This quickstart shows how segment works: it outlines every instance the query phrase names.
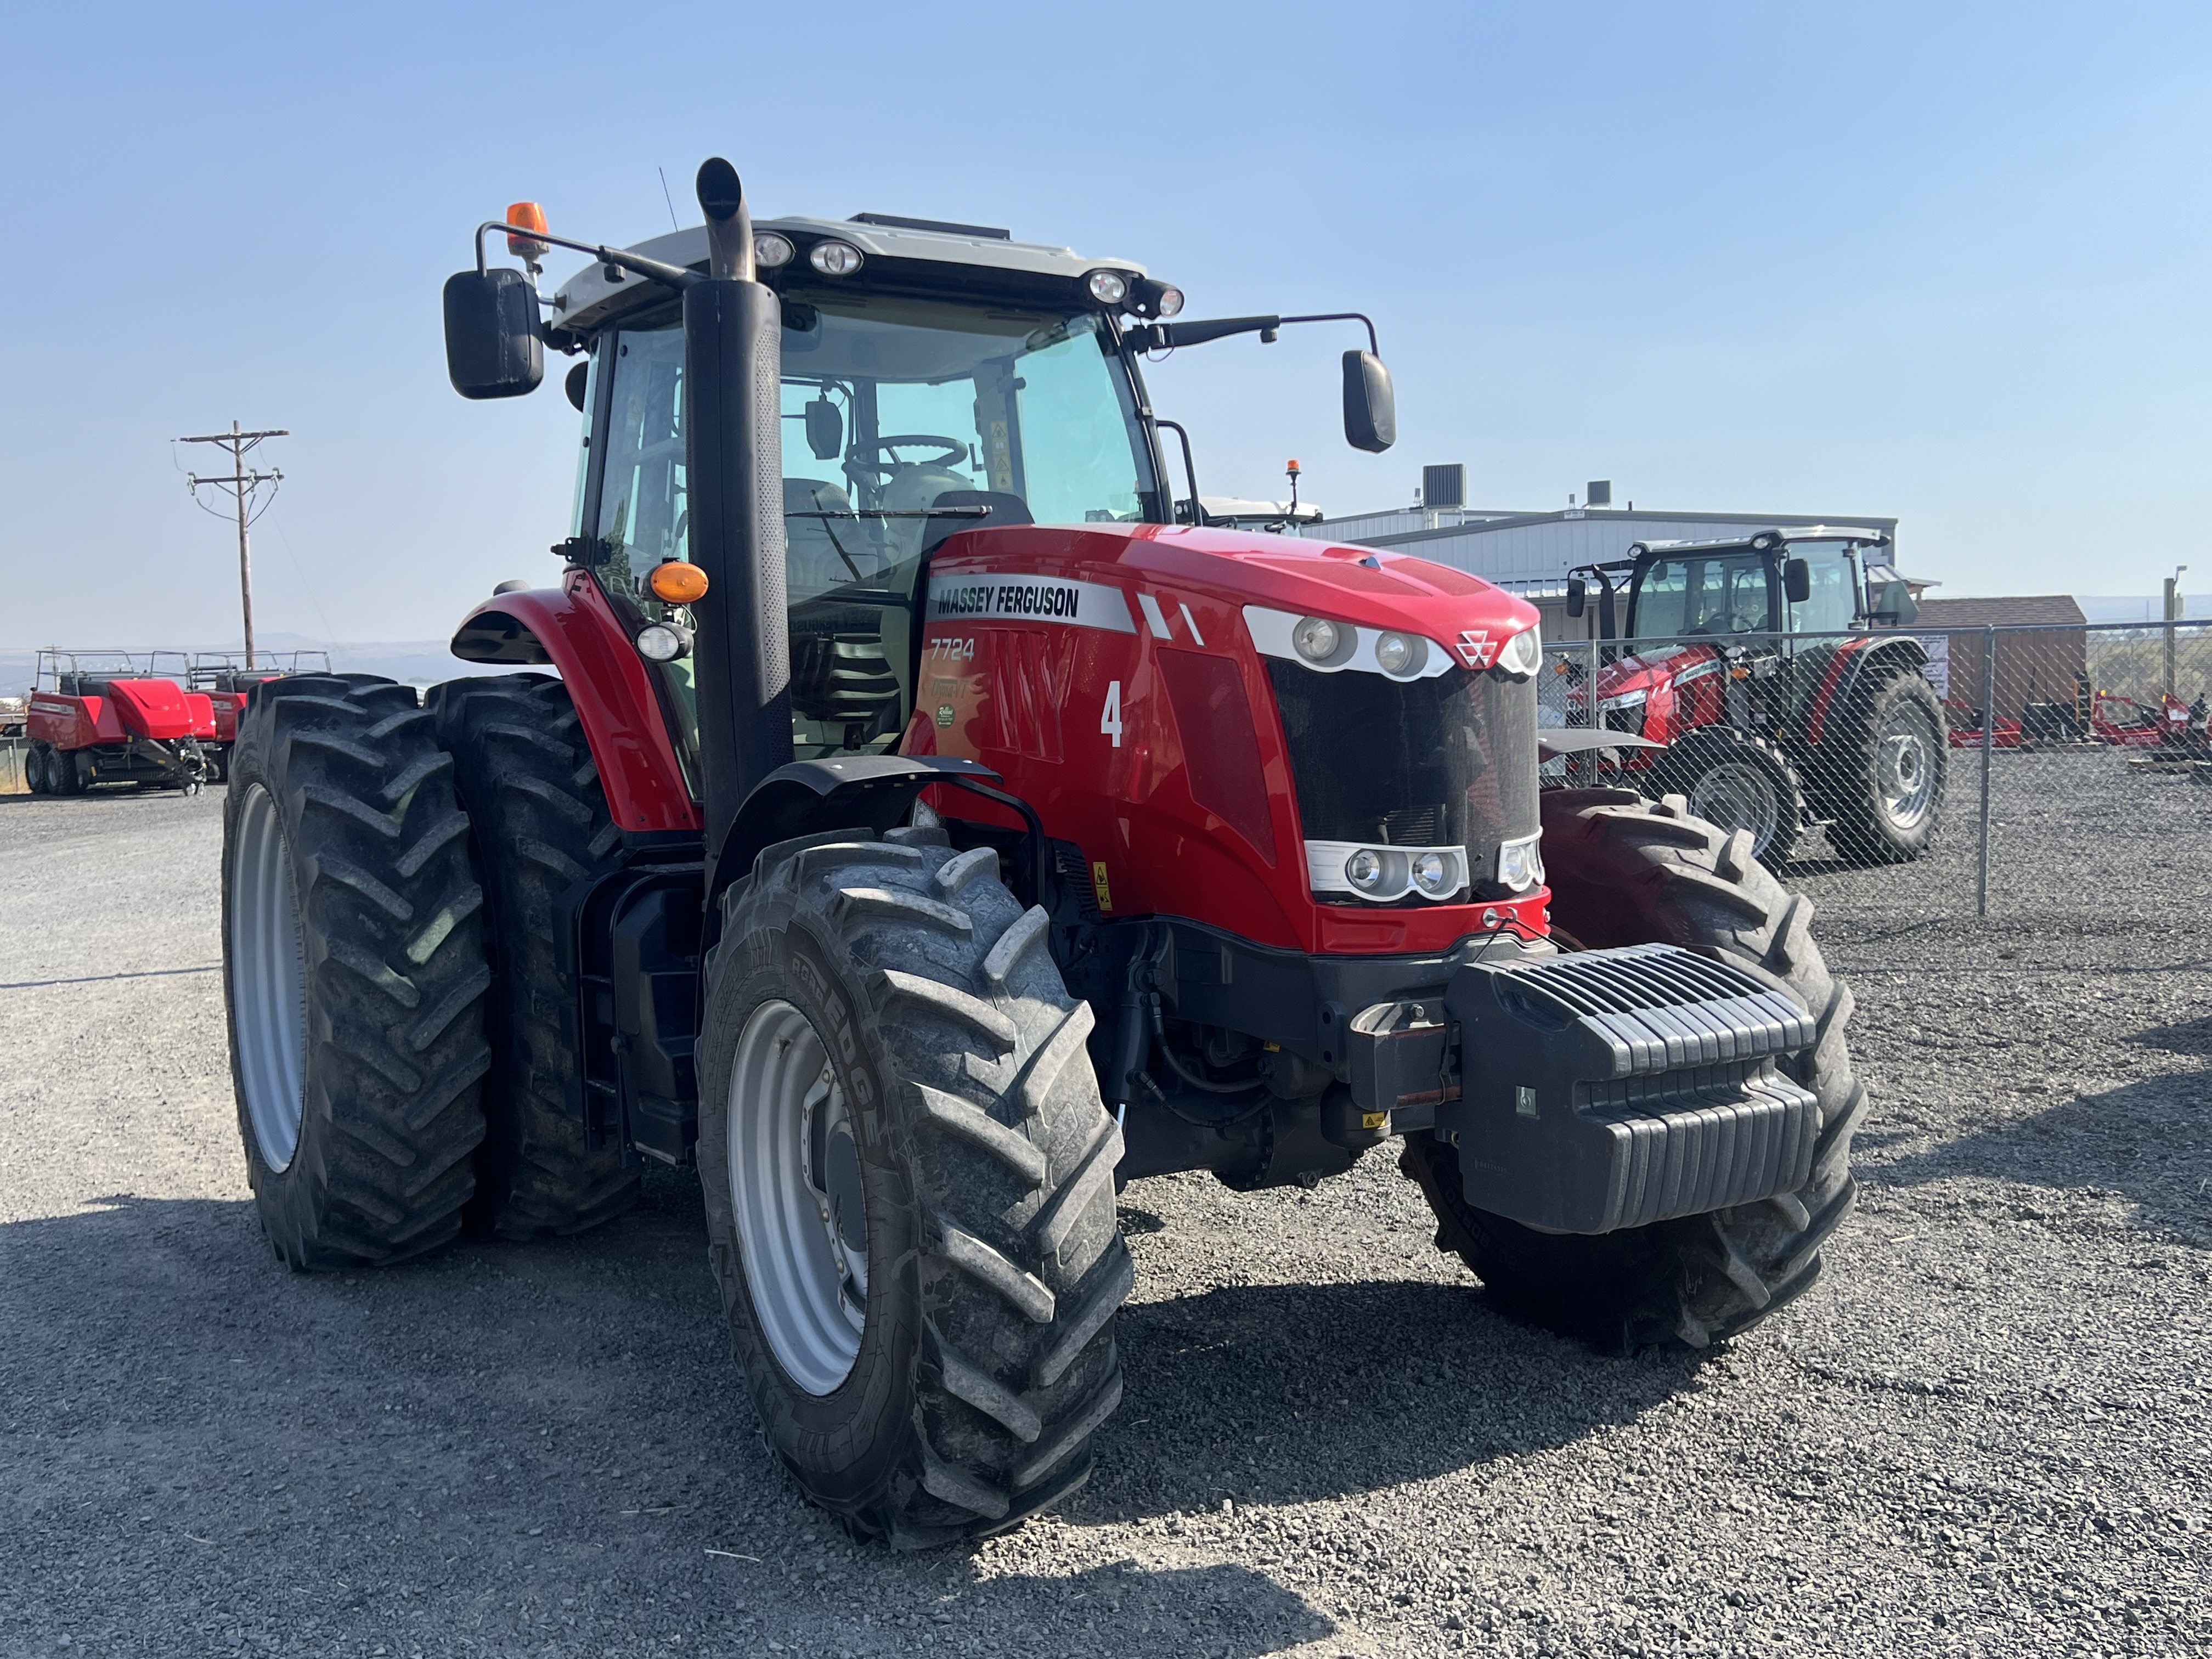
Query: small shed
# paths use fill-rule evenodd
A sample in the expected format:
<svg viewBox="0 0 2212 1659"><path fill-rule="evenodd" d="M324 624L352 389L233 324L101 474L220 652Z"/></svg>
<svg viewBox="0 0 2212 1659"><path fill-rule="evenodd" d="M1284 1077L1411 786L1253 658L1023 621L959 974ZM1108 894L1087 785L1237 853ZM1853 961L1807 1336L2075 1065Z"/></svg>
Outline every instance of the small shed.
<svg viewBox="0 0 2212 1659"><path fill-rule="evenodd" d="M1970 707L1979 707L1987 629L1996 629L1996 643L1993 700L1999 718L2021 720L2029 702L2075 705L2089 690L2087 618L2075 599L2067 595L1922 599L1910 631L1930 644L1932 677L1947 699Z"/></svg>

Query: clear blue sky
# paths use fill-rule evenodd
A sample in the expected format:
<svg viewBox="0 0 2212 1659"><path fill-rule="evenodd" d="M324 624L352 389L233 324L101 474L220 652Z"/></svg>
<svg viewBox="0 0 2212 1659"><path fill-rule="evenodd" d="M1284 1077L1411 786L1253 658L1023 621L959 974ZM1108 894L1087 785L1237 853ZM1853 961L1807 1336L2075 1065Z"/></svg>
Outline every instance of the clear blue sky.
<svg viewBox="0 0 2212 1659"><path fill-rule="evenodd" d="M1288 455L1333 513L1407 501L1425 461L1463 460L1479 503L1548 508L1595 476L1646 507L1898 514L1912 568L1958 592L2151 591L2176 562L2204 584L2212 231L2212 9L2198 4L1204 5L1129 9L960 4L147 8L94 3L10 14L0 293L16 326L0 394L6 501L0 643L215 643L236 629L229 536L187 500L167 441L239 420L294 432L268 452L290 479L256 543L262 627L338 640L438 638L497 579L548 575L568 508L574 416L555 387L508 405L465 405L443 378L438 293L477 222L523 196L544 201L556 230L624 242L668 228L658 167L690 222L686 181L706 154L730 155L763 213L879 210L1011 226L1018 235L1141 260L1189 292L1192 315L1360 307L1375 314L1400 390L1400 446L1380 459L1349 452L1335 429L1334 337L1322 330L1182 353L1152 377L1160 410L1193 426L1207 493L1275 494Z"/></svg>

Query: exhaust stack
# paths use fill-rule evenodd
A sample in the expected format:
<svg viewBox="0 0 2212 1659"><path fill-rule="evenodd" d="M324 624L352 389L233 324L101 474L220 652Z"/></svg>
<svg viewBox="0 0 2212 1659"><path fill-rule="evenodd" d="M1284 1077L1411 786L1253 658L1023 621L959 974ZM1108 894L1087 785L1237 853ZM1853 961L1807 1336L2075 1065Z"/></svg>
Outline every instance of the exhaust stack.
<svg viewBox="0 0 2212 1659"><path fill-rule="evenodd" d="M786 576L781 464L781 306L776 294L757 281L750 218L736 170L718 156L700 167L696 186L708 234L709 273L684 289L685 372L684 391L689 553L710 577L708 593L695 609L701 628L696 665L709 893L718 885L713 866L738 810L752 787L792 758Z"/></svg>

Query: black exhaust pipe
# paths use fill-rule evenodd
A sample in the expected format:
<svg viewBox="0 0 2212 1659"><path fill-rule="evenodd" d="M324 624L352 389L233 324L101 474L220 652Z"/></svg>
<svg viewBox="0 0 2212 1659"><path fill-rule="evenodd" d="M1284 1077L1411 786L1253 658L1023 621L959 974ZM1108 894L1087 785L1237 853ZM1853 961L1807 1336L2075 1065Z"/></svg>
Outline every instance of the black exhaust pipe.
<svg viewBox="0 0 2212 1659"><path fill-rule="evenodd" d="M781 305L776 294L756 280L753 234L738 176L727 161L713 157L699 168L696 190L708 224L708 276L684 289L683 308L686 356L684 392L690 556L709 576L708 592L694 608L700 624L695 664L709 896L727 884L717 877L714 864L741 805L755 786L792 758L787 610L781 471Z"/></svg>

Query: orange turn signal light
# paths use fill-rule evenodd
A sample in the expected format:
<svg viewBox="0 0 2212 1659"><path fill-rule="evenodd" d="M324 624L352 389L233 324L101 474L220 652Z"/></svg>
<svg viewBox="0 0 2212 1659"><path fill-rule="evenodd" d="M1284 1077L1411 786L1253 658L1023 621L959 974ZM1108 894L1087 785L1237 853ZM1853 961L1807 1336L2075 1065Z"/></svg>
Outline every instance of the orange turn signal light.
<svg viewBox="0 0 2212 1659"><path fill-rule="evenodd" d="M505 223L544 235L550 234L550 228L542 204L526 201L511 204L506 210ZM534 260L550 252L550 244L532 238L510 234L507 238L508 251L514 256Z"/></svg>
<svg viewBox="0 0 2212 1659"><path fill-rule="evenodd" d="M702 568L684 560L667 560L653 567L647 581L653 594L663 603L688 605L703 597L708 590L708 579Z"/></svg>

